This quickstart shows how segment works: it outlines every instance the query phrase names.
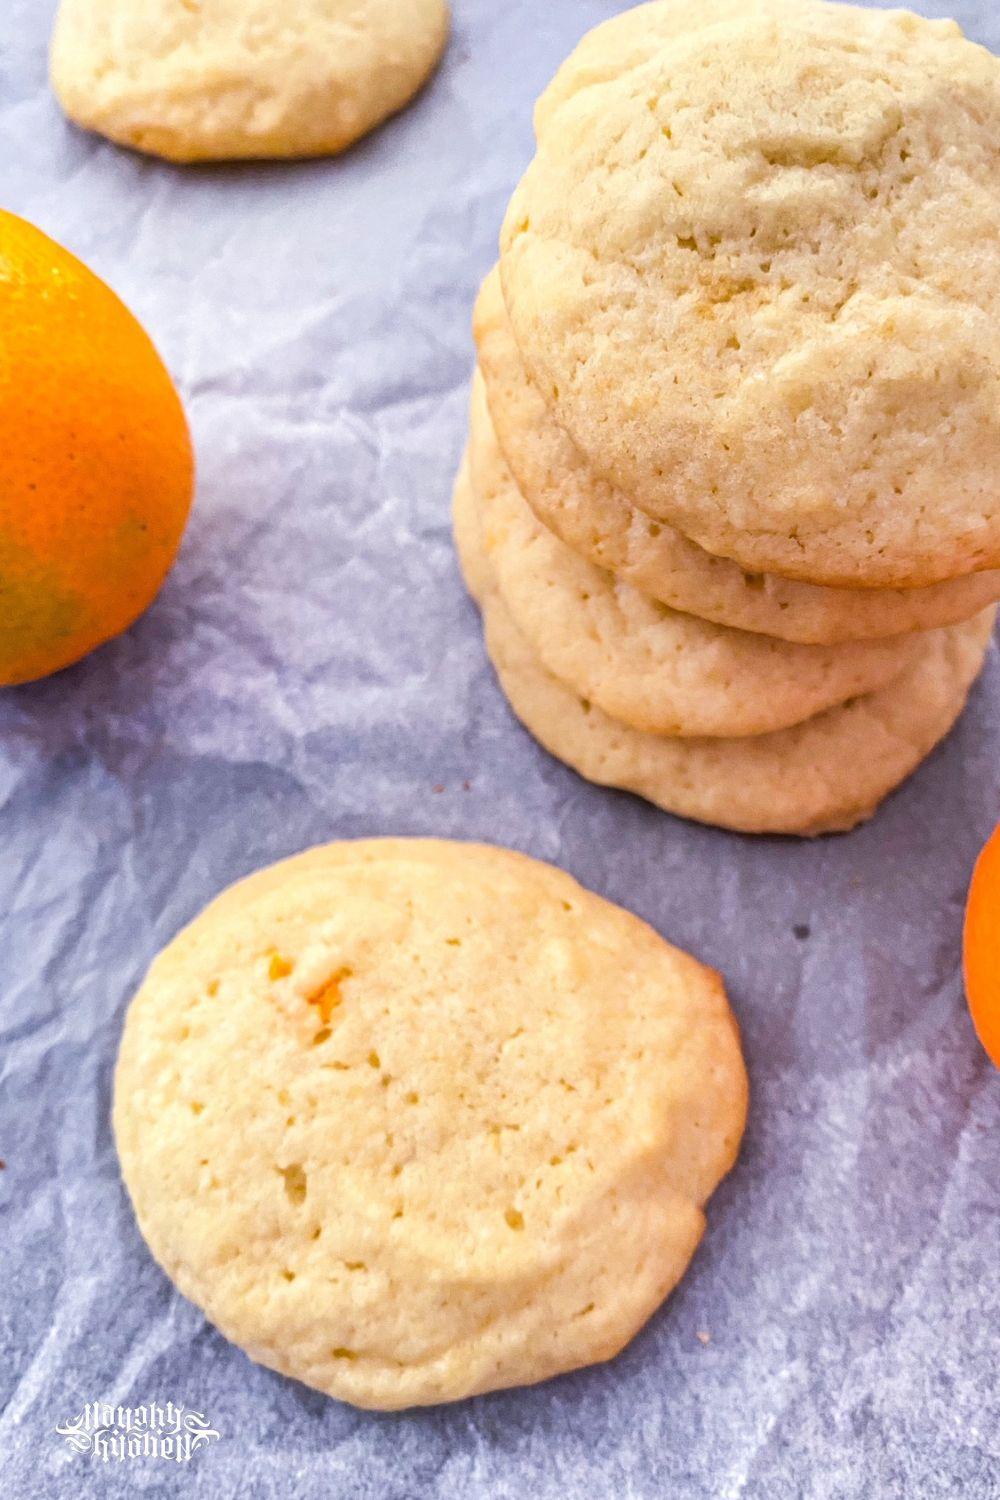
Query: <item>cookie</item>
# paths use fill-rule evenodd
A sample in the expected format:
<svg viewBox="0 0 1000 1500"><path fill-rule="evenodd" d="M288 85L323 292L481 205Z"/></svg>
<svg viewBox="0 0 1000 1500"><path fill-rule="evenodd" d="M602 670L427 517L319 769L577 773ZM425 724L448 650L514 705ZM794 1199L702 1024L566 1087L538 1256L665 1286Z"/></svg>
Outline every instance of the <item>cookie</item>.
<svg viewBox="0 0 1000 1500"><path fill-rule="evenodd" d="M452 517L454 541L461 571L469 592L475 601L480 602L494 585L483 542L477 499L474 491L468 447L463 455L453 490Z"/></svg>
<svg viewBox="0 0 1000 1500"><path fill-rule="evenodd" d="M522 363L503 303L497 269L484 282L475 306L474 327L480 364L493 421L502 450L524 496L541 522L574 550L668 606L729 626L808 644L833 644L848 640L879 638L966 620L1000 598L1000 572L984 572L917 589L836 589L782 578L772 574L748 574L735 563L709 553L667 523L652 520L615 487L595 475L567 433L556 422Z"/></svg>
<svg viewBox="0 0 1000 1500"><path fill-rule="evenodd" d="M597 26L587 33L563 64L534 107L535 135L542 136L560 105L584 88L610 81L646 62L653 52L684 34L729 20L739 20L754 12L793 16L802 0L702 0L696 10L678 3L664 3L659 0L627 9Z"/></svg>
<svg viewBox="0 0 1000 1500"><path fill-rule="evenodd" d="M736 739L678 738L645 733L622 724L568 688L540 664L494 591L482 596L488 650L502 688L516 716L550 753L595 783L634 792L668 812L735 831L806 836L847 831L872 816L881 801L912 772L954 725L983 662L996 611L992 608L973 621L944 628L921 660L887 687L773 734Z"/></svg>
<svg viewBox="0 0 1000 1500"><path fill-rule="evenodd" d="M257 0L79 0L61 0L50 51L52 86L69 119L116 142L179 162L227 159L318 156L343 150L409 101L434 69L448 36L448 8L442 0L297 0L291 5Z"/></svg>
<svg viewBox="0 0 1000 1500"><path fill-rule="evenodd" d="M735 737L760 734L790 726L844 701L887 684L929 648L927 634L826 647L799 645L731 629L669 609L578 556L541 525L519 493L496 444L484 403L473 405L470 448L472 482L467 503L477 512L482 563L470 560L468 567L484 570L531 649L548 671L610 715L634 727L666 735ZM455 540L466 553L477 543L467 535L468 522L460 521Z"/></svg>
<svg viewBox="0 0 1000 1500"><path fill-rule="evenodd" d="M481 846L403 839L331 845L258 873L214 901L155 961L128 1013L116 1074L114 1124L123 1173L144 1237L168 1276L250 1357L345 1401L381 1410L444 1401L550 1376L613 1355L632 1337L680 1279L703 1232L705 1201L736 1158L748 1097L738 1037L719 977L560 871L517 854Z"/></svg>
<svg viewBox="0 0 1000 1500"><path fill-rule="evenodd" d="M770 5L691 30L678 0L667 0L660 14L676 18L677 34L667 36L638 13L633 64L615 77L573 81L540 110L538 152L512 199L502 234L501 270L508 313L528 373L591 467L643 511L744 568L837 587L925 585L1000 565L1000 181L995 144L1000 132L1000 61L963 38L956 24L809 0L779 14Z"/></svg>

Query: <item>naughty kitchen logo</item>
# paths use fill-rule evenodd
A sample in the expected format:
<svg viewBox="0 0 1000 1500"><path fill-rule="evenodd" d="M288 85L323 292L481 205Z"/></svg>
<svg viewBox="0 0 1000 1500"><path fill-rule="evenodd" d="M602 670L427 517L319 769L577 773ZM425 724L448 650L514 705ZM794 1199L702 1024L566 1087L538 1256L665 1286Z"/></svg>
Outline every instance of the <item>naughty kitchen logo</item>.
<svg viewBox="0 0 1000 1500"><path fill-rule="evenodd" d="M210 1426L204 1415L169 1401L163 1404L154 1402L132 1408L100 1403L87 1403L76 1418L57 1426L56 1431L75 1452L105 1463L121 1462L133 1459L151 1459L182 1464L190 1461L195 1452L219 1438L221 1434Z"/></svg>

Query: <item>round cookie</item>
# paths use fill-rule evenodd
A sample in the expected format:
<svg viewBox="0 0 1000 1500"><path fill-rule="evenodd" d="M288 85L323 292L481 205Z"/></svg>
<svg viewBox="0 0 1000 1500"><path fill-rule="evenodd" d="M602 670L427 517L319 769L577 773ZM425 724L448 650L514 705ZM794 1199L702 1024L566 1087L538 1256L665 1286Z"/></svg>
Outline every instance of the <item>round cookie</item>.
<svg viewBox="0 0 1000 1500"><path fill-rule="evenodd" d="M167 1274L250 1357L355 1405L392 1410L530 1382L613 1355L645 1322L682 1275L704 1229L703 1204L735 1159L746 1113L746 1080L735 1026L718 976L558 870L503 849L406 839L329 845L259 873L214 901L155 961L128 1013L116 1074L114 1124L122 1169L144 1237Z"/></svg>
<svg viewBox="0 0 1000 1500"><path fill-rule="evenodd" d="M806 644L835 644L843 641L878 638L955 623L971 617L1000 598L1000 571L982 572L920 589L836 589L783 578L773 574L748 574L733 561L710 554L667 523L655 521L631 504L623 493L596 475L566 432L558 425L523 366L504 306L496 268L484 281L476 304L474 326L481 372L498 441L522 492L541 522L575 551L668 606L725 625Z"/></svg>
<svg viewBox="0 0 1000 1500"><path fill-rule="evenodd" d="M200 0L196 5L164 0L61 0L51 46L51 84L71 120L122 144L179 162L249 158L304 157L338 153L406 104L426 80L442 53L448 30L447 0L289 0Z"/></svg>
<svg viewBox="0 0 1000 1500"><path fill-rule="evenodd" d="M613 717L639 729L666 735L740 737L785 728L848 699L886 685L930 647L928 634L826 647L801 645L732 629L668 609L570 551L540 524L518 491L497 446L484 405L476 403L472 410L470 503L479 516L479 542L488 574L512 619L545 669ZM457 529L456 542L468 551L467 522Z"/></svg>
<svg viewBox="0 0 1000 1500"><path fill-rule="evenodd" d="M543 747L591 782L633 792L675 815L741 832L809 836L849 830L873 815L881 801L916 769L957 720L984 660L997 610L991 608L975 619L935 632L932 649L889 686L782 731L742 739L680 738L643 733L613 719L547 672L525 641L495 591L478 596L484 613L487 649L512 710ZM471 593L476 576L474 570L465 574Z"/></svg>
<svg viewBox="0 0 1000 1500"><path fill-rule="evenodd" d="M677 17L678 34L667 40L653 28L629 71L562 90L553 108L541 105L538 152L512 199L502 234L501 270L507 307L522 358L548 405L598 474L628 494L636 506L745 568L840 587L923 585L1000 565L1000 180L995 143L1000 131L1000 61L964 39L955 24L808 0L778 15L770 6L683 33L684 8L671 1L663 13Z"/></svg>

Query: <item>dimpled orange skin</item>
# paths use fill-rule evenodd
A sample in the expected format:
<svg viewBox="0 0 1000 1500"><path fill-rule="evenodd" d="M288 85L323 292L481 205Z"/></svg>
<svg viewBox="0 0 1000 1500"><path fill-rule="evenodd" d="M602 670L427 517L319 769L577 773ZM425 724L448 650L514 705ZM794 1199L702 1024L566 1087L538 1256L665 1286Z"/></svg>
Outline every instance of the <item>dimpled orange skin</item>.
<svg viewBox="0 0 1000 1500"><path fill-rule="evenodd" d="M966 990L973 1021L982 1044L996 1066L1000 1069L1000 826L986 845L977 863L969 892L964 933L964 963Z"/></svg>
<svg viewBox="0 0 1000 1500"><path fill-rule="evenodd" d="M192 446L181 401L151 341L118 297L79 261L27 222L0 210L0 686L30 681L63 668L131 625L153 600L176 554L191 505L194 481Z"/></svg>

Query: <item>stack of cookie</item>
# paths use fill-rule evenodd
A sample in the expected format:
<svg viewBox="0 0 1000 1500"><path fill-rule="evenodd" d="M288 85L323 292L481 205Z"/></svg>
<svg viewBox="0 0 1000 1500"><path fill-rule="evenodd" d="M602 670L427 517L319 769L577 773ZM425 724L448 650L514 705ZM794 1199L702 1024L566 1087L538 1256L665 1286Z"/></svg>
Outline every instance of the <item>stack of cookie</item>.
<svg viewBox="0 0 1000 1500"><path fill-rule="evenodd" d="M1000 589L1000 178L1000 63L948 23L805 0L706 0L695 22L678 0L661 0L618 17L587 36L537 104L538 153L514 195L503 229L500 264L482 286L474 320L479 362L472 402L470 442L455 492L456 535L467 581L484 609L488 649L513 710L548 749L593 781L633 790L672 812L735 829L810 834L853 827L917 766L954 723L985 657Z"/></svg>

